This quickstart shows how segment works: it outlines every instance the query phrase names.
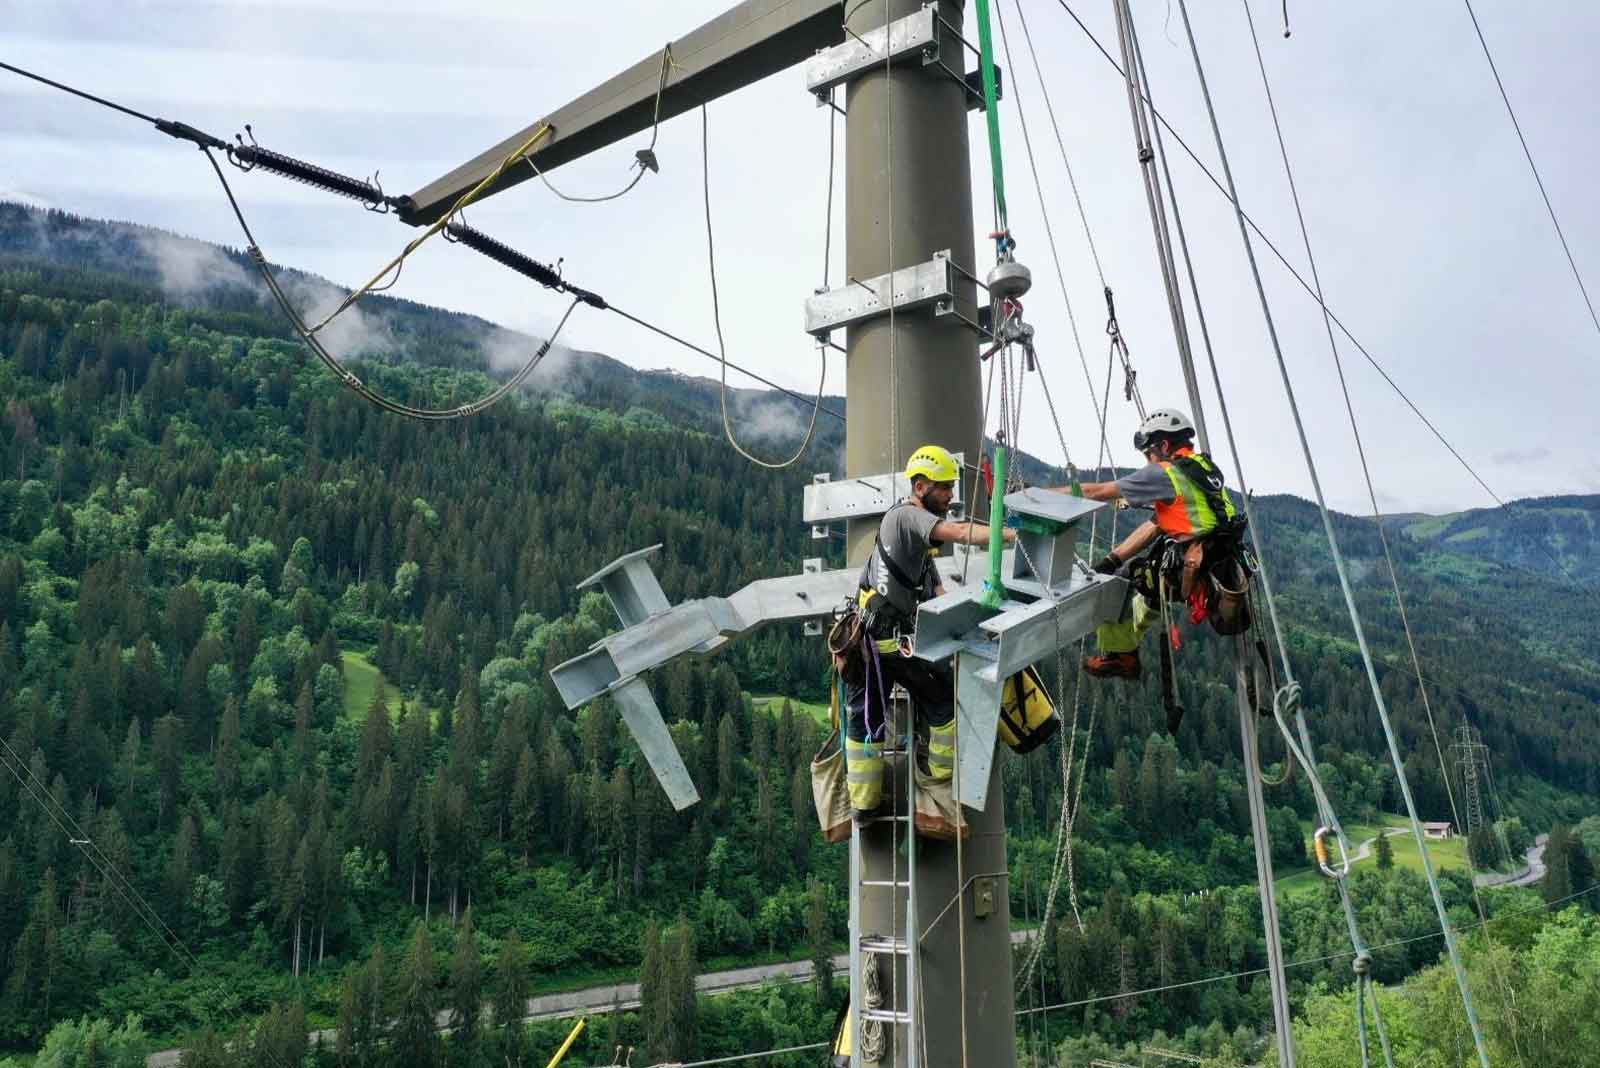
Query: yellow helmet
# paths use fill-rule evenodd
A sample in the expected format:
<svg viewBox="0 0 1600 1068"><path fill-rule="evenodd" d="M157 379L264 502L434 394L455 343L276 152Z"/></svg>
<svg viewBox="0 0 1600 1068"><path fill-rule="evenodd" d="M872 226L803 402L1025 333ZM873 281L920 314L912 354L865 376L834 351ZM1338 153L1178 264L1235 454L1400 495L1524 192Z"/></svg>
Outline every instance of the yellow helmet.
<svg viewBox="0 0 1600 1068"><path fill-rule="evenodd" d="M909 459L905 471L905 476L909 479L920 477L939 483L948 483L957 481L959 477L959 468L953 456L945 448L930 444L918 448Z"/></svg>

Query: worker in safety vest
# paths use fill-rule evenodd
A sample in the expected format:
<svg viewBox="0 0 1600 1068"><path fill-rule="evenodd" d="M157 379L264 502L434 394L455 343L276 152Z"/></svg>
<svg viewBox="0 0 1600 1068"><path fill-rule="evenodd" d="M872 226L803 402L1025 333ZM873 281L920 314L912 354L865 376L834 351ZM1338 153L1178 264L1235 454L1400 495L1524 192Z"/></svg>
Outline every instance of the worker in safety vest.
<svg viewBox="0 0 1600 1068"><path fill-rule="evenodd" d="M1134 436L1134 445L1148 461L1145 466L1115 481L1082 484L1082 495L1092 500L1124 502L1127 506L1154 507L1155 520L1144 522L1093 567L1096 572L1128 574L1137 558L1163 535L1182 549L1182 573L1168 589L1170 598L1188 599L1195 578L1206 564L1206 542L1219 531L1237 532L1243 524L1223 483L1223 476L1210 457L1193 449L1195 426L1185 414L1174 409L1160 409L1148 415ZM1085 659L1083 669L1092 676L1137 678L1141 672L1138 649L1142 637L1161 617L1160 605L1136 591L1122 619L1097 628L1099 654Z"/></svg>
<svg viewBox="0 0 1600 1068"><path fill-rule="evenodd" d="M873 550L861 572L857 599L829 637L830 651L846 685L846 743L847 787L853 813L858 820L874 813L883 799L884 742L893 740L887 700L896 682L905 688L917 708L917 723L928 725L927 770L934 780L948 780L953 773L954 713L954 681L949 666L911 658L909 654L918 605L944 592L934 560L942 544L987 545L990 526L969 520L957 522L947 518L960 473L954 457L942 446L924 445L912 454L904 471L912 492L882 516ZM1002 530L1006 543L1015 541L1015 530Z"/></svg>

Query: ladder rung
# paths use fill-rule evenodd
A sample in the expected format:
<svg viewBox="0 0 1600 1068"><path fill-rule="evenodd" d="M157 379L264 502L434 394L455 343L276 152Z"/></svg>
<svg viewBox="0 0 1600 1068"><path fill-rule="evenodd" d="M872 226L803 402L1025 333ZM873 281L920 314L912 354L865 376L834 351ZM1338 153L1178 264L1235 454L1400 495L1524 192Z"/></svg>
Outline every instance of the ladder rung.
<svg viewBox="0 0 1600 1068"><path fill-rule="evenodd" d="M904 939L881 936L866 936L861 939L860 948L864 952L888 953L903 955L909 952L908 943Z"/></svg>
<svg viewBox="0 0 1600 1068"><path fill-rule="evenodd" d="M908 888L911 884L905 881L887 880L861 880L858 885L870 887L881 887Z"/></svg>
<svg viewBox="0 0 1600 1068"><path fill-rule="evenodd" d="M862 1014L863 1020L889 1022L902 1025L909 1025L911 1021L909 1012L881 1009L865 1009Z"/></svg>

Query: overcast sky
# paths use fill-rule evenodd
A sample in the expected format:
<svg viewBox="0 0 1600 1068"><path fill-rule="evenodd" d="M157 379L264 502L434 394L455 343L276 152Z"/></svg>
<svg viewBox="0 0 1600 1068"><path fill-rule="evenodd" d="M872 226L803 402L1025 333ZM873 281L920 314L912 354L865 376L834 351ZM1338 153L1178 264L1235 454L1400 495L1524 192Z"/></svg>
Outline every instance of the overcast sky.
<svg viewBox="0 0 1600 1068"><path fill-rule="evenodd" d="M1253 9L1330 306L1503 497L1600 490L1600 464L1591 445L1600 397L1600 337L1589 320L1461 2L1289 3L1293 38L1282 38L1278 3L1257 0ZM354 175L380 170L388 191L412 191L722 11L731 0L593 0L585 4L329 0L319 3L0 0L0 57L148 111L228 135L249 121L263 144ZM732 357L803 393L816 388L816 353L801 329L802 300L821 279L828 126L795 68L710 105L711 169L724 322ZM531 182L471 210L472 222L544 261L564 257L568 275L650 319L714 348L705 261L698 115L689 113L663 125L657 150L663 167L623 200L605 205L568 205ZM235 246L241 241L208 169L192 150L123 117L0 72L0 196L148 224ZM1055 0L1022 0L1147 404L1185 406L1121 82ZM1600 289L1600 209L1593 195L1600 99L1592 42L1600 38L1600 4L1479 0L1479 16L1586 281ZM1101 293L1011 1L1002 0L1015 60L1002 109L1012 229L1039 284L1027 306L1074 460L1092 463L1098 429L1046 243L1017 118L1026 114L1082 338L1097 379L1106 367ZM1310 491L1230 209L1181 154L1172 165L1250 481L1259 491ZM1245 206L1297 265L1305 262L1239 0L1193 0L1191 10ZM410 229L308 188L258 172L234 182L268 256L348 284L364 280L411 236ZM1492 503L1356 352L1341 347L1384 510L1446 511ZM1257 251L1330 503L1358 513L1369 508L1317 307L1264 249ZM412 258L396 294L538 332L552 323L562 299L442 241ZM1164 0L1134 2L1157 104L1208 163L1216 158L1178 13ZM713 376L716 366L613 317L580 308L563 340L642 366ZM603 193L623 183L642 134L552 175L573 193ZM980 114L969 127L980 232L986 232L989 179ZM1057 463L1061 452L1041 405L1026 410L1022 445ZM1081 17L1115 51L1109 2L1071 0ZM1123 463L1136 416L1114 391L1110 433ZM842 202L835 207L834 280L842 275ZM828 388L843 391L842 357L834 354Z"/></svg>

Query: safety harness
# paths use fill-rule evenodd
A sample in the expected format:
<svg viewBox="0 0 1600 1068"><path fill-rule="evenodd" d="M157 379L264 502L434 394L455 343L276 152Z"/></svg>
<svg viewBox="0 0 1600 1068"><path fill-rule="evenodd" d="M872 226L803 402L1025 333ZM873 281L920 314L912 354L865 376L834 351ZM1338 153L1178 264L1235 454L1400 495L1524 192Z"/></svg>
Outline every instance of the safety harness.
<svg viewBox="0 0 1600 1068"><path fill-rule="evenodd" d="M1160 644L1162 695L1169 733L1175 733L1185 713L1177 692L1174 652L1181 646L1177 625L1167 615L1173 601L1189 603L1191 624L1209 621L1218 634L1231 635L1246 632L1254 621L1249 610L1248 589L1257 564L1243 536L1248 522L1242 511L1234 509L1224 492L1224 476L1207 454L1175 456L1169 462L1199 492L1216 523L1210 530L1187 541L1179 541L1164 533L1132 569L1131 586L1161 611L1164 634Z"/></svg>

